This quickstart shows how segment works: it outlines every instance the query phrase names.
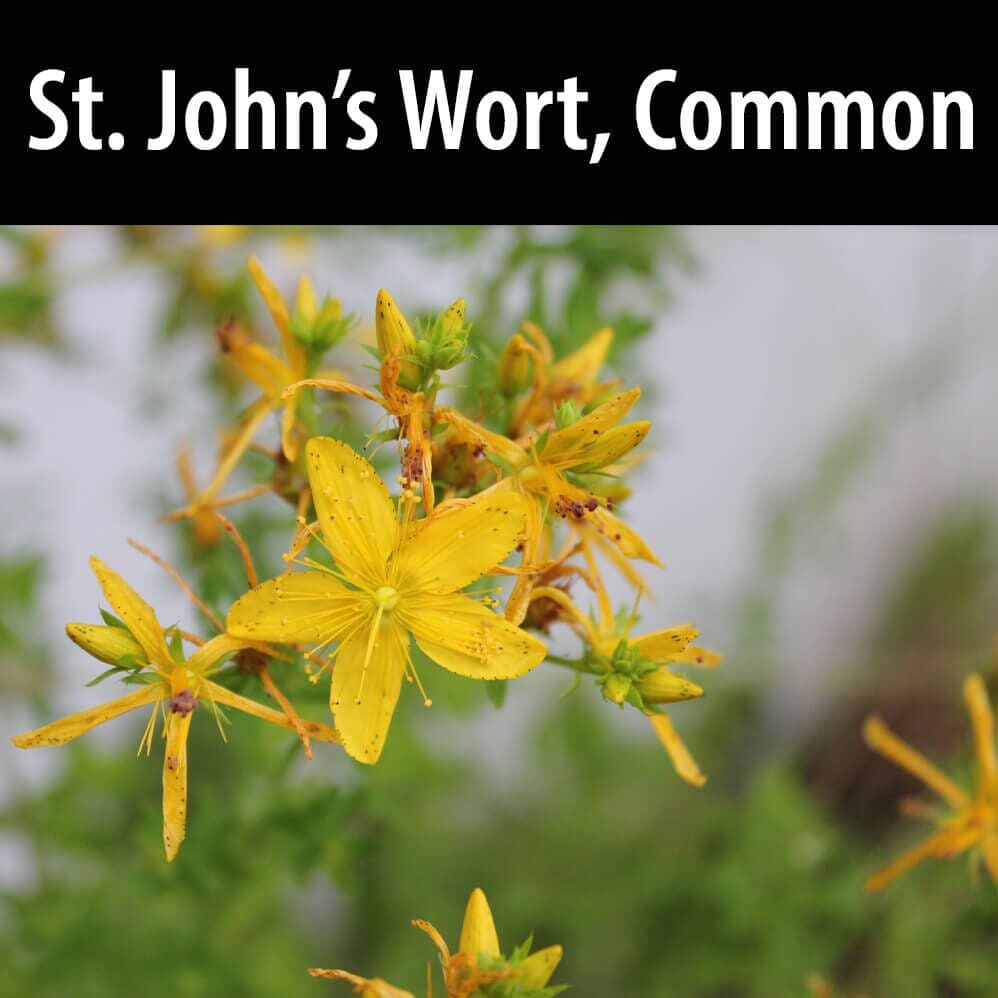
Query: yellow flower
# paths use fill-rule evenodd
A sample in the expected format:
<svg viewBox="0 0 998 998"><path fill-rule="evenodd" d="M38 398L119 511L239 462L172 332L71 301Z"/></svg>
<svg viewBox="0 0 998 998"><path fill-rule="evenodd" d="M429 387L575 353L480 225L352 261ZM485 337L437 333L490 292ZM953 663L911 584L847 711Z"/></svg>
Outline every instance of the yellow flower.
<svg viewBox="0 0 998 998"><path fill-rule="evenodd" d="M699 633L693 625L687 624L661 629L633 637L629 633L636 619L633 614L619 626L603 584L589 576L597 591L599 611L595 621L578 607L562 588L537 587L529 599L549 602L562 611L562 618L591 649L589 657L606 699L619 704L630 702L645 713L669 756L678 775L687 783L700 788L707 780L667 715L654 709L660 705L698 698L705 693L701 687L672 671L670 665L689 665L708 668L718 667L722 660L719 654L693 644ZM586 550L587 559L592 563L591 554Z"/></svg>
<svg viewBox="0 0 998 998"><path fill-rule="evenodd" d="M452 954L439 932L431 923L421 919L413 920L412 924L428 934L439 951L445 985L445 998L466 998L486 992L488 986L499 981L505 982L504 996L531 995L544 989L560 962L563 953L561 945L554 945L530 954L526 944L516 949L508 959L503 957L492 914L484 892L476 887L469 897L461 933L458 952ZM312 968L307 972L314 977L343 980L356 985L355 993L367 998L413 998L412 993L398 989L379 978L371 979L359 976L347 971ZM428 967L427 998L433 994Z"/></svg>
<svg viewBox="0 0 998 998"><path fill-rule="evenodd" d="M571 424L523 445L482 427L449 407L436 410L438 418L451 424L461 434L492 455L508 474L488 491L524 493L533 500L528 508L527 541L524 551L524 565L536 567L544 539L545 521L549 513L573 524L589 526L626 556L662 565L657 556L638 533L611 512L612 501L580 487L567 476L571 474L597 471L612 465L643 441L651 425L648 421L620 422L641 396L640 387L620 393ZM530 575L521 575L507 605L507 617L517 624L524 619L533 583Z"/></svg>
<svg viewBox="0 0 998 998"><path fill-rule="evenodd" d="M438 948L445 981L447 998L467 998L483 987L500 980L510 980L514 987L510 989L510 994L527 993L545 987L559 964L564 952L559 944L528 954L525 947L518 948L508 960L503 958L493 917L486 896L480 888L475 888L469 897L460 936L459 951L453 954L434 926L424 920L414 920L413 924L427 933Z"/></svg>
<svg viewBox="0 0 998 998"><path fill-rule="evenodd" d="M866 881L867 891L879 891L901 874L928 858L949 859L974 847L979 848L989 874L998 884L998 759L995 747L994 719L985 684L979 675L971 673L963 683L963 696L971 719L978 767L976 794L971 795L951 780L920 753L894 734L878 716L872 716L865 723L863 733L867 745L919 779L950 806L952 815L940 821L938 831Z"/></svg>
<svg viewBox="0 0 998 998"><path fill-rule="evenodd" d="M371 465L341 441L313 437L305 452L320 539L336 563L333 569L306 559L307 571L289 573L266 582L240 598L228 613L229 633L247 639L338 646L328 657L334 662L329 702L347 753L365 764L379 759L405 674L421 687L409 651L410 634L427 657L457 674L482 679L512 678L523 674L543 660L546 646L459 590L500 564L523 539L526 502L518 495L497 495L440 506L430 518L414 521L411 516L418 497L406 488L396 509L387 489Z"/></svg>
<svg viewBox="0 0 998 998"><path fill-rule="evenodd" d="M331 299L320 309L311 283L304 275L299 281L294 318L281 294L269 278L256 258L251 256L248 264L251 276L280 334L282 352L279 356L251 337L239 325L231 324L219 327L217 335L222 352L263 394L245 410L231 439L227 441L213 479L187 507L172 514L168 519L197 516L199 512L212 505L212 500L247 450L259 428L272 412L281 410L281 440L284 456L292 462L298 457L299 435L297 428L297 394L285 395L286 389L304 379L308 373L308 356L292 330L293 321L299 320L308 328L330 311L329 320L339 319L340 303ZM333 378L340 376L336 371L320 372L320 377Z"/></svg>
<svg viewBox="0 0 998 998"><path fill-rule="evenodd" d="M612 384L596 381L613 342L613 331L609 328L601 329L575 351L556 361L548 338L533 322L523 322L523 330L530 343L521 338L512 349L517 354L524 355L529 353L534 362L533 389L520 406L514 421L513 432L518 433L531 426L542 427L552 421L558 403L572 399L582 407L594 401Z"/></svg>
<svg viewBox="0 0 998 998"><path fill-rule="evenodd" d="M185 661L171 651L153 609L98 558L91 558L91 564L107 600L125 627L69 624L66 631L72 640L97 658L114 666L127 661L128 679L139 686L134 692L102 705L81 711L11 739L18 748L60 745L113 718L143 706L154 705L140 747L151 751L157 714L162 714L166 741L163 774L163 837L167 860L172 862L185 836L187 804L187 738L192 716L201 702L232 707L295 732L294 724L285 715L230 691L209 678L232 652L253 644L224 633L201 645ZM308 736L325 741L339 743L339 735L332 727L311 722L303 723Z"/></svg>

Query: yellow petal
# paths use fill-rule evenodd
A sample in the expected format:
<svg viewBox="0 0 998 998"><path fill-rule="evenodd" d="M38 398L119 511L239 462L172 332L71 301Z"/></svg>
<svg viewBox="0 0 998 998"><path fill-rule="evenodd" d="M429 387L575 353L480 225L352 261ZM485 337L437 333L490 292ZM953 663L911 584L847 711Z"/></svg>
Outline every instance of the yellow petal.
<svg viewBox="0 0 998 998"><path fill-rule="evenodd" d="M986 867L993 881L998 885L998 831L992 831L984 835L981 842L983 855Z"/></svg>
<svg viewBox="0 0 998 998"><path fill-rule="evenodd" d="M527 567L537 564L546 538L543 505L536 499L527 495L525 529L522 564ZM504 613L507 619L517 626L523 622L530 604L532 592L536 585L536 576L529 574L517 576L516 581L507 601ZM517 479L506 479L500 486L508 482L515 483Z"/></svg>
<svg viewBox="0 0 998 998"><path fill-rule="evenodd" d="M619 422L633 406L641 396L641 388L635 387L617 395L568 427L551 433L541 454L542 460L546 463L555 463L569 459Z"/></svg>
<svg viewBox="0 0 998 998"><path fill-rule="evenodd" d="M304 275L299 278L295 308L296 313L302 316L308 323L312 323L317 316L319 307L313 287L308 278Z"/></svg>
<svg viewBox="0 0 998 998"><path fill-rule="evenodd" d="M306 448L309 479L320 528L328 548L345 574L354 575L376 587L384 584L387 559L393 548L397 529L394 506L385 485L371 465L346 444L331 438L319 437L310 439Z"/></svg>
<svg viewBox="0 0 998 998"><path fill-rule="evenodd" d="M587 386L594 382L604 364L613 340L613 331L608 327L597 332L577 350L558 361L551 369L550 375L551 379L570 383L582 387Z"/></svg>
<svg viewBox="0 0 998 998"><path fill-rule="evenodd" d="M74 623L66 624L66 635L76 644L94 658L114 666L122 657L132 656L142 660L146 657L142 648L130 633L120 627Z"/></svg>
<svg viewBox="0 0 998 998"><path fill-rule="evenodd" d="M313 977L346 981L355 985L353 993L359 995L363 998L415 998L411 992L397 988L380 978L368 979L344 970L335 969L309 968L308 973Z"/></svg>
<svg viewBox="0 0 998 998"><path fill-rule="evenodd" d="M259 261L255 257L251 257L248 264L252 279L265 303L279 331L286 360L288 367L296 372L304 372L305 362L304 351L292 333L290 326L290 315L283 297L268 277Z"/></svg>
<svg viewBox="0 0 998 998"><path fill-rule="evenodd" d="M225 354L244 376L256 385L266 397L269 404L275 405L290 382L296 380L289 368L282 361L263 345L243 334L228 333L223 340Z"/></svg>
<svg viewBox="0 0 998 998"><path fill-rule="evenodd" d="M602 469L612 464L639 445L645 438L651 426L650 421L637 421L613 427L598 436L595 430L591 439L580 445L571 461L572 465L584 465L593 469Z"/></svg>
<svg viewBox="0 0 998 998"><path fill-rule="evenodd" d="M975 673L966 677L963 688L964 699L971 719L980 774L981 794L998 794L998 760L996 756L994 718L985 684L980 675Z"/></svg>
<svg viewBox="0 0 998 998"><path fill-rule="evenodd" d="M659 738L669 755L677 774L687 783L700 788L706 783L707 779L692 756L667 715L659 714L649 715L649 719Z"/></svg>
<svg viewBox="0 0 998 998"><path fill-rule="evenodd" d="M601 534L614 543L621 552L628 557L644 560L662 567L661 560L635 530L606 509L599 507L586 517Z"/></svg>
<svg viewBox="0 0 998 998"><path fill-rule="evenodd" d="M956 784L925 757L892 732L878 716L867 718L863 728L863 736L867 746L887 758L919 779L957 810L965 808L969 803L968 795Z"/></svg>
<svg viewBox="0 0 998 998"><path fill-rule="evenodd" d="M390 622L379 628L365 672L370 632L366 627L340 647L334 666L330 697L330 706L345 749L349 755L363 763L374 764L380 757L399 695L405 666L408 637Z"/></svg>
<svg viewBox="0 0 998 998"><path fill-rule="evenodd" d="M397 578L400 591L412 590L445 593L462 588L500 564L523 541L529 501L518 493L493 493L456 506L440 507L414 538L405 544L401 552Z"/></svg>
<svg viewBox="0 0 998 998"><path fill-rule="evenodd" d="M676 655L681 654L700 633L693 624L684 624L651 632L631 639L630 644L637 647L641 656L655 661L664 662L674 661Z"/></svg>
<svg viewBox="0 0 998 998"><path fill-rule="evenodd" d="M445 967L450 964L451 958L449 947L434 925L423 919L413 919L411 924L427 934L439 951L441 961Z"/></svg>
<svg viewBox="0 0 998 998"><path fill-rule="evenodd" d="M467 903L460 939L460 952L477 960L480 954L484 954L493 959L498 958L501 954L497 933L492 914L485 895L481 889L476 887L472 892Z"/></svg>
<svg viewBox="0 0 998 998"><path fill-rule="evenodd" d="M168 713L163 775L163 839L167 861L173 861L186 834L188 782L187 741L193 711L185 715L180 713Z"/></svg>
<svg viewBox="0 0 998 998"><path fill-rule="evenodd" d="M299 443L295 433L297 414L297 395L293 395L285 400L281 420L281 439L283 452L288 461L293 463L298 457Z"/></svg>
<svg viewBox="0 0 998 998"><path fill-rule="evenodd" d="M227 658L234 652L251 645L251 641L244 637L238 637L229 633L224 633L216 636L196 649L188 658L186 664L188 671L197 675L202 675L209 670L214 671Z"/></svg>
<svg viewBox="0 0 998 998"><path fill-rule="evenodd" d="M448 423L464 441L472 443L493 454L515 467L528 460L528 453L515 442L500 434L491 431L449 407L441 406L435 410L434 415L437 420Z"/></svg>
<svg viewBox="0 0 998 998"><path fill-rule="evenodd" d="M465 299L461 298L452 303L441 317L441 327L445 333L454 333L460 331L465 323L466 304Z"/></svg>
<svg viewBox="0 0 998 998"><path fill-rule="evenodd" d="M546 654L545 644L464 594L414 596L400 603L395 614L413 634L420 648L439 665L463 676L480 679L499 679L519 677L542 662Z"/></svg>
<svg viewBox="0 0 998 998"><path fill-rule="evenodd" d="M201 695L208 699L236 709L296 733L297 729L285 714L256 702L231 691L209 680L204 680L201 685ZM329 743L340 744L342 740L338 731L330 726L302 718L302 725L306 734L311 738Z"/></svg>
<svg viewBox="0 0 998 998"><path fill-rule="evenodd" d="M672 658L671 662L685 664L708 668L717 668L723 661L723 656L717 652L697 646L692 645Z"/></svg>
<svg viewBox="0 0 998 998"><path fill-rule="evenodd" d="M868 878L865 883L865 889L870 892L880 891L896 878L927 859L950 855L952 851L953 830L944 828L902 855L876 874Z"/></svg>
<svg viewBox="0 0 998 998"><path fill-rule="evenodd" d="M148 658L149 664L170 670L175 665L166 644L162 628L157 619L154 611L121 577L111 570L99 558L91 557L90 563L108 602L142 648Z"/></svg>
<svg viewBox="0 0 998 998"><path fill-rule="evenodd" d="M240 597L229 611L226 626L229 633L238 637L257 640L321 645L350 630L367 610L361 603L356 591L348 589L329 573L315 571L289 573L267 581Z"/></svg>
<svg viewBox="0 0 998 998"><path fill-rule="evenodd" d="M561 945L553 945L530 954L519 966L518 984L525 989L541 989L547 984L562 959L563 951Z"/></svg>
<svg viewBox="0 0 998 998"><path fill-rule="evenodd" d="M158 701L164 696L164 685L157 681L127 695L99 706L75 713L44 726L14 737L12 741L16 747L23 748L60 745L72 740L89 730L107 721L144 705Z"/></svg>

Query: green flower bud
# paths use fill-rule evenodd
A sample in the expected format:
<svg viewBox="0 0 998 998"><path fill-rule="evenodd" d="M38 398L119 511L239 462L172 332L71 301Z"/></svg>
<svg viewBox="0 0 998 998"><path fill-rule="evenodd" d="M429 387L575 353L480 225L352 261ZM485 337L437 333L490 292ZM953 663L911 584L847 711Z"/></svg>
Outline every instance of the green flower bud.
<svg viewBox="0 0 998 998"><path fill-rule="evenodd" d="M465 299L458 299L430 326L424 341L430 344L430 367L434 370L448 370L460 363L464 358L469 336L470 328L465 322Z"/></svg>
<svg viewBox="0 0 998 998"><path fill-rule="evenodd" d="M321 356L339 341L345 334L353 323L353 316L342 317L342 306L339 300L326 295L320 308L311 284L306 277L302 277L299 283L294 313L289 320L292 333L301 345L312 355Z"/></svg>
<svg viewBox="0 0 998 998"><path fill-rule="evenodd" d="M557 429L563 429L576 423L579 419L580 415L574 402L570 399L566 399L559 403L555 410L555 420Z"/></svg>
<svg viewBox="0 0 998 998"><path fill-rule="evenodd" d="M600 683L604 697L608 700L619 705L624 703L630 693L632 681L630 677L617 672L612 672L601 678Z"/></svg>

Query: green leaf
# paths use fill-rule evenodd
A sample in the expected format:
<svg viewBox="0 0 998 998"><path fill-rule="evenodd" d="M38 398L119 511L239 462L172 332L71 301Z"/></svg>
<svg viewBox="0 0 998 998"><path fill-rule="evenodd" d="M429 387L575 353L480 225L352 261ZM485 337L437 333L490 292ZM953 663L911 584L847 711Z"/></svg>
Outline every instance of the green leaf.
<svg viewBox="0 0 998 998"><path fill-rule="evenodd" d="M183 639L178 628L175 626L171 631L169 641L169 649L172 656L178 664L182 664L186 661L186 657L183 644Z"/></svg>
<svg viewBox="0 0 998 998"><path fill-rule="evenodd" d="M508 684L506 680L499 679L487 681L485 685L488 698L497 709L501 708L505 702Z"/></svg>
<svg viewBox="0 0 998 998"><path fill-rule="evenodd" d="M126 631L130 630L128 628L122 620L113 614L101 608L99 612L106 625L118 628Z"/></svg>
<svg viewBox="0 0 998 998"><path fill-rule="evenodd" d="M112 666L96 677L83 685L87 688L94 687L113 675L117 674L123 671L119 666Z"/></svg>

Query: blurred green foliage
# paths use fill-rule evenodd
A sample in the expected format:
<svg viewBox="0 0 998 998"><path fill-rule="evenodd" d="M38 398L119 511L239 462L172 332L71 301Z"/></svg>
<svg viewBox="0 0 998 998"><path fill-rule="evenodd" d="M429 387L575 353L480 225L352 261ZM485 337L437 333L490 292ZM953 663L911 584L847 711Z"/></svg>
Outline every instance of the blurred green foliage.
<svg viewBox="0 0 998 998"><path fill-rule="evenodd" d="M347 993L346 987L306 977L307 966L343 966L420 992L432 946L408 921L426 917L456 946L465 899L474 885L486 889L506 951L532 931L536 947L562 942L566 955L557 975L581 998L802 995L808 973L819 971L849 994L986 996L998 993L998 893L990 883L971 884L960 863L926 865L879 898L864 896L861 881L911 839L894 825L894 805L908 787L885 776L859 742L859 725L867 708L903 710L913 668L932 712L952 715L960 670L989 667L996 573L994 509L974 505L927 524L886 594L863 661L842 663L855 680L843 702L829 705L814 735L795 746L766 733L765 693L780 668L772 642L780 596L798 565L825 552L841 500L878 454L884 434L925 398L915 362L838 431L797 484L775 497L759 521L756 573L736 602L726 681L711 692L689 741L712 779L699 793L678 782L649 727L635 714L622 719L588 687L557 701L561 686L535 674L509 685L506 706L497 714L477 684L435 670L432 713L404 697L385 756L371 771L324 745L305 763L292 736L234 716L226 745L209 723L192 727L191 829L177 862L164 864L160 839L159 760L133 757L140 727L121 721L113 746L82 739L59 750L52 776L36 787L11 784L0 810L0 845L24 846L30 859L21 878L0 889L0 994L15 996L276 996ZM428 251L470 259L478 288L468 289L475 359L458 372L469 398L493 381L498 347L525 316L542 324L561 353L609 323L617 329L618 365L668 301L672 269L691 263L678 233L661 227L577 227L557 229L469 227L368 232L367 239L410 240ZM4 696L48 718L49 662L64 622L39 620L42 552L16 551L0 561L0 680ZM140 230L120 238L128 258L161 269L172 288L158 334L201 330L234 313L256 317L241 269L199 272L216 265L211 246L195 244L188 259L176 232ZM209 603L222 612L243 589L242 566L230 543L202 549L178 526L175 558ZM233 513L266 573L287 543L289 516L273 498ZM6 330L34 330L48 313L6 287L0 290L0 318ZM274 675L307 715L322 717L325 693L292 669ZM959 763L970 756L965 729L942 729L923 743ZM359 442L369 421L363 419L336 433ZM176 489L164 472L158 512ZM919 671L917 650L929 648L933 669ZM254 678L244 677L244 693L263 699ZM269 230L246 234L257 241L287 234ZM340 231L311 233L336 244ZM150 350L170 342L151 335Z"/></svg>

